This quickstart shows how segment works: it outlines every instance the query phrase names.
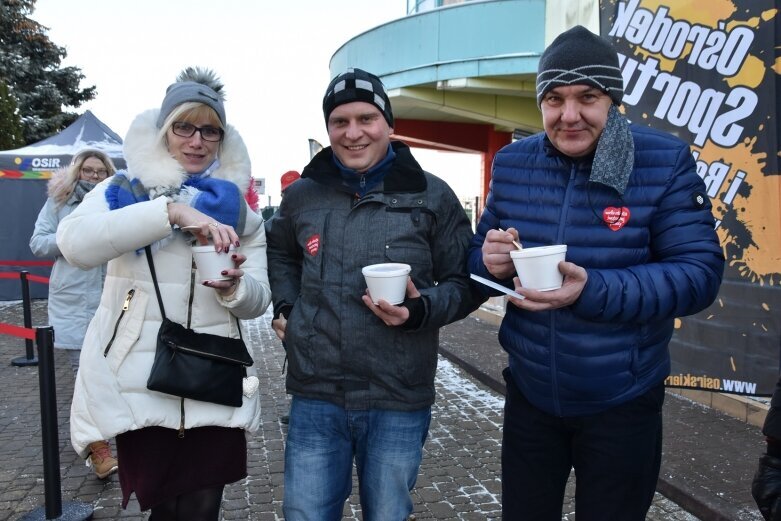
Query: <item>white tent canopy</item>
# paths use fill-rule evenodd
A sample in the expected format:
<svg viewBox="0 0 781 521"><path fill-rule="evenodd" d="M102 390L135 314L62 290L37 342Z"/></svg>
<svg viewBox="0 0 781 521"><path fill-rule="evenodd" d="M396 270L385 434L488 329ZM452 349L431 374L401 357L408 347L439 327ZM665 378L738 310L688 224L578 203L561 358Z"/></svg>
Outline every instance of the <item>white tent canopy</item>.
<svg viewBox="0 0 781 521"><path fill-rule="evenodd" d="M118 168L124 168L125 164L122 153L122 139L113 131L96 117L89 109L69 126L57 134L30 145L12 150L0 151L0 170L12 169L22 171L51 171L68 164L55 159L65 157L70 158L84 148L94 148L105 152L115 163Z"/></svg>

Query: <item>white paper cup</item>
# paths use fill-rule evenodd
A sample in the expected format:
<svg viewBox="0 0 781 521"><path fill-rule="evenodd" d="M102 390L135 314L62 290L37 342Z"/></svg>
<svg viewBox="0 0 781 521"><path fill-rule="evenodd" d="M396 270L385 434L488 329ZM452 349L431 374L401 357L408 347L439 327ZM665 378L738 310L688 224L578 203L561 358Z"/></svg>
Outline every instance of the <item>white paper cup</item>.
<svg viewBox="0 0 781 521"><path fill-rule="evenodd" d="M525 288L546 291L560 288L563 282L563 276L558 269L559 262L565 260L567 245L553 245L529 248L509 252L522 286Z"/></svg>
<svg viewBox="0 0 781 521"><path fill-rule="evenodd" d="M198 274L198 278L202 281L209 280L226 280L231 278L222 274L223 271L234 268L234 264L232 257L233 246L231 245L228 253L215 251L214 245L209 245L201 246L193 246L192 250Z"/></svg>
<svg viewBox="0 0 781 521"><path fill-rule="evenodd" d="M411 266L407 264L397 263L383 263L363 267L362 271L373 303L377 305L380 299L394 305L402 303L405 299L406 293L407 278L411 270Z"/></svg>

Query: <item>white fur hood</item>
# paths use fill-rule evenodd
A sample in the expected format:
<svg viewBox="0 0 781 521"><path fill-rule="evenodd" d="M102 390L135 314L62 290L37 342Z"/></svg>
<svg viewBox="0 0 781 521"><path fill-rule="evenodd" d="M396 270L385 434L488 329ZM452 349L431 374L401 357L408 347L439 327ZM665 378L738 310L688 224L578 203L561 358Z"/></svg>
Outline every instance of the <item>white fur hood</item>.
<svg viewBox="0 0 781 521"><path fill-rule="evenodd" d="M154 193L181 186L187 174L180 164L169 153L163 142L158 141L159 130L156 125L159 109L152 109L139 114L132 123L124 141L123 151L127 166L127 176L131 179L138 179L148 191ZM242 193L245 193L249 185L251 173L251 164L246 147L241 137L234 127L227 125L224 138L218 153L220 167L213 173L213 177L230 181L237 185Z"/></svg>

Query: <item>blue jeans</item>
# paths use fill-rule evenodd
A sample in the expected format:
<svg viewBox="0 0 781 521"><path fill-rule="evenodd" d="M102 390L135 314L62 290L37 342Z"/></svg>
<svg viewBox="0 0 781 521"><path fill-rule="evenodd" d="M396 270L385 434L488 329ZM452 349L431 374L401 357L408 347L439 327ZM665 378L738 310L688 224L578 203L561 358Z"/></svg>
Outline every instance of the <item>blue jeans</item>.
<svg viewBox="0 0 781 521"><path fill-rule="evenodd" d="M344 505L352 491L352 467L354 458L357 471L363 519L367 521L403 521L412 513L413 507L410 492L414 486L422 457L422 448L428 433L431 416L431 407L409 412L376 409L364 410L347 410L330 402L292 397L285 457L283 513L287 521L326 521L342 519Z"/></svg>

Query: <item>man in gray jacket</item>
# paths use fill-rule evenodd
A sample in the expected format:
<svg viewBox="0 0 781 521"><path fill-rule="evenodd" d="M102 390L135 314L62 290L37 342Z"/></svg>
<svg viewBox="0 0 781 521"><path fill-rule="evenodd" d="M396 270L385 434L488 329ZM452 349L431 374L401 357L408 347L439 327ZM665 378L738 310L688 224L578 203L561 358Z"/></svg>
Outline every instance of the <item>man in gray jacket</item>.
<svg viewBox="0 0 781 521"><path fill-rule="evenodd" d="M377 76L359 69L350 69L331 80L322 103L331 145L316 155L303 171L301 179L289 188L267 233L269 270L275 309L274 330L286 344L289 361L286 390L293 396L285 455L284 515L288 521L341 519L344 503L351 493L352 463L356 462L364 520L403 520L413 511L410 491L415 484L434 401L439 327L464 317L480 303L471 294L465 256L473 231L456 196L444 181L422 170L404 143L391 141L393 116L386 90ZM384 301L373 305L361 271L364 266L385 262L406 263L412 268L404 302L396 306Z"/></svg>

